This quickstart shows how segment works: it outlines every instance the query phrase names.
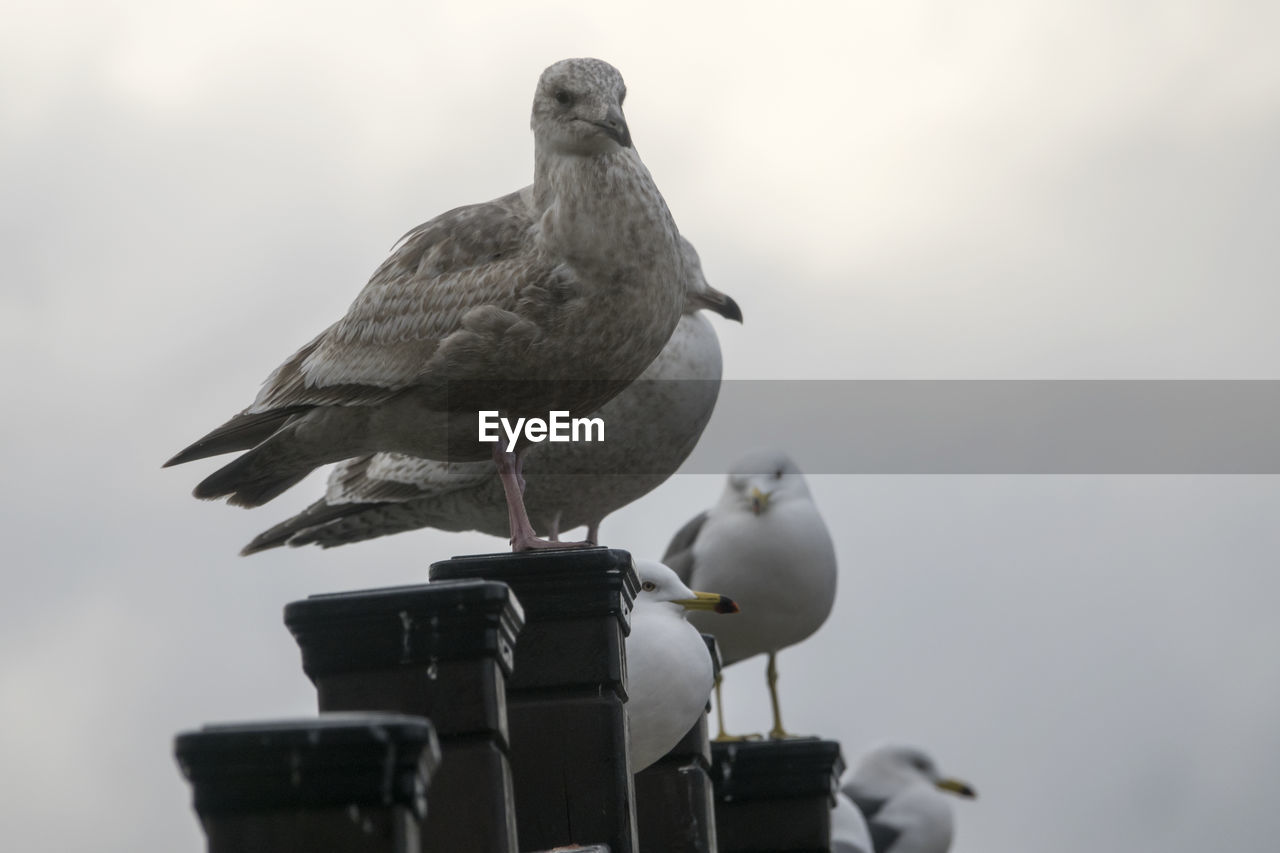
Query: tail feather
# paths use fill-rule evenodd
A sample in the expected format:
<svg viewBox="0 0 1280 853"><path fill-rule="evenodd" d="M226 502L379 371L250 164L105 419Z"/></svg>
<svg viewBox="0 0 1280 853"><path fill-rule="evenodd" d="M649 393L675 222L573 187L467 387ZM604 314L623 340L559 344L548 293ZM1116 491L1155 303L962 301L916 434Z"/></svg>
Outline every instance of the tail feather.
<svg viewBox="0 0 1280 853"><path fill-rule="evenodd" d="M431 527L444 530L459 530L468 528L451 522L449 518L422 512L421 502L353 504L351 512L326 522L305 528L290 538L290 546L317 545L325 549L368 540L424 527Z"/></svg>
<svg viewBox="0 0 1280 853"><path fill-rule="evenodd" d="M368 452L362 445L367 434L367 409L363 407L335 407L315 408L301 415L296 415L259 444L210 475L197 486L193 493L197 498L208 499L227 497L229 504L246 507L256 507L268 502L302 480L316 467Z"/></svg>
<svg viewBox="0 0 1280 853"><path fill-rule="evenodd" d="M304 544L296 541L295 537L305 534L314 528L321 527L354 514L358 514L378 504L354 503L332 505L323 500L319 500L303 511L261 533L242 549L241 555L245 556L288 544Z"/></svg>
<svg viewBox="0 0 1280 853"><path fill-rule="evenodd" d="M309 466L303 470L277 470L270 463L266 463L252 450L216 471L199 483L193 491L193 495L199 499L210 500L226 497L229 504L249 508L262 506L305 478L313 468Z"/></svg>
<svg viewBox="0 0 1280 853"><path fill-rule="evenodd" d="M168 467L199 459L252 448L263 442L288 423L290 418L311 408L307 406L295 406L252 414L244 413L237 415L221 426L212 431L164 463L163 467Z"/></svg>
<svg viewBox="0 0 1280 853"><path fill-rule="evenodd" d="M259 535L241 553L247 555L286 544L292 547L316 545L326 549L425 527L458 531L472 528L466 523L461 523L447 514L441 515L425 510L425 501L395 502L372 502L326 505L321 500L298 515Z"/></svg>
<svg viewBox="0 0 1280 853"><path fill-rule="evenodd" d="M201 499L212 499L227 497L230 504L245 507L256 507L268 502L302 480L315 468L332 460L320 457L311 452L296 439L297 424L292 424L276 432L268 439L211 474L198 484L193 491L194 496Z"/></svg>

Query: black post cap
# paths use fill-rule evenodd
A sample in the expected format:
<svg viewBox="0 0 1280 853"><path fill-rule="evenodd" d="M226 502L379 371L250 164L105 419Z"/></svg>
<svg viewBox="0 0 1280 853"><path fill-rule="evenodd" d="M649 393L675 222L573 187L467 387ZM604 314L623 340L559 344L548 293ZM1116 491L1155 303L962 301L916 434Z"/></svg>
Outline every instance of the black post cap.
<svg viewBox="0 0 1280 853"><path fill-rule="evenodd" d="M595 547L481 555L460 556L431 564L429 578L433 581L479 578L505 582L515 590L530 620L569 619L584 615L596 615L601 611L617 613L625 624L638 590L631 554L624 550Z"/></svg>
<svg viewBox="0 0 1280 853"><path fill-rule="evenodd" d="M175 755L183 773L193 786L194 809L202 818L279 809L320 809L351 806L407 808L420 818L425 814L427 787L441 757L432 723L423 718L397 714L343 713L302 720L213 725L175 737Z"/></svg>
<svg viewBox="0 0 1280 853"><path fill-rule="evenodd" d="M515 853L516 837L508 747L508 709L505 686L514 664L514 647L525 623L522 607L508 585L500 582L472 579L315 596L286 606L285 621L301 648L304 669L315 685L321 711L379 710L422 715L433 720L445 757L429 801L431 811L424 828L424 851L466 850L487 853Z"/></svg>
<svg viewBox="0 0 1280 853"><path fill-rule="evenodd" d="M505 584L480 580L405 586L311 596L286 606L283 619L302 649L304 671L312 678L341 673L495 656L506 675L511 673L514 640L525 623L521 605Z"/></svg>
<svg viewBox="0 0 1280 853"><path fill-rule="evenodd" d="M508 683L508 691L577 685L615 685L620 692L625 690L625 674L620 647L630 628L630 615L639 587L630 552L599 547L456 557L430 565L430 581L483 578L508 584L523 604L527 628L516 653L517 664Z"/></svg>
<svg viewBox="0 0 1280 853"><path fill-rule="evenodd" d="M723 853L830 853L831 813L840 773L844 770L838 743L812 738L740 743L716 743L712 745L718 849Z"/></svg>
<svg viewBox="0 0 1280 853"><path fill-rule="evenodd" d="M833 805L840 777L845 767L838 742L813 738L795 738L784 740L733 742L717 742L712 744L712 777L715 783L717 799L721 801L770 800L823 796Z"/></svg>

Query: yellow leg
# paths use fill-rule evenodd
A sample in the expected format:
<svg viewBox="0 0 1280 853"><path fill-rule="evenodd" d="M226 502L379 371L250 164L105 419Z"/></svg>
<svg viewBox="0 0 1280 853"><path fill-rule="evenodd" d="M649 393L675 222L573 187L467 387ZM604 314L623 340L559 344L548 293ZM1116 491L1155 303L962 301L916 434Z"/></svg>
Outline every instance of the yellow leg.
<svg viewBox="0 0 1280 853"><path fill-rule="evenodd" d="M759 735L736 736L727 734L725 727L722 694L722 676L717 674L714 684L717 721L719 732L714 742L740 742L760 738Z"/></svg>
<svg viewBox="0 0 1280 853"><path fill-rule="evenodd" d="M766 675L771 702L774 722L769 734L770 739L782 739L791 737L782 726L779 698L777 694L777 687L778 675L776 661L776 653L769 653Z"/></svg>

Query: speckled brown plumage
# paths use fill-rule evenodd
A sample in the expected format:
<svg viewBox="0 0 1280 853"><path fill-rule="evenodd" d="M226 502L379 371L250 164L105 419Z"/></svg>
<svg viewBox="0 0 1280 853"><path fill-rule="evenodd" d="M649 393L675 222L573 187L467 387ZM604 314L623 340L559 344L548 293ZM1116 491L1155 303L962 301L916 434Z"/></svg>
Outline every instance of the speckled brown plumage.
<svg viewBox="0 0 1280 853"><path fill-rule="evenodd" d="M475 442L475 406L499 409L512 416L543 415L552 408L586 413L599 407L645 369L668 340L682 312L685 276L675 223L631 141L620 107L625 90L618 71L600 60L576 59L553 64L540 78L534 100L535 173L533 186L487 203L454 209L412 230L375 273L344 316L273 371L252 406L174 457L167 465L238 450L250 450L200 483L194 494L252 507L267 502L321 464L374 452L395 451L430 458L482 459L492 448Z"/></svg>
<svg viewBox="0 0 1280 853"><path fill-rule="evenodd" d="M525 462L525 504L534 528L545 535L587 524L593 534L603 517L643 496L665 481L692 451L715 407L721 372L721 358L715 330L698 312L702 307L741 321L737 303L707 284L695 249L682 238L689 273L686 313L661 354L632 385L596 412L608 426L605 443L544 444L531 449ZM425 527L449 530L475 530L504 536L507 522L503 493L491 462L451 464L394 453L379 453L348 460L333 469L324 498L255 538L243 552L247 554L286 544L336 546Z"/></svg>

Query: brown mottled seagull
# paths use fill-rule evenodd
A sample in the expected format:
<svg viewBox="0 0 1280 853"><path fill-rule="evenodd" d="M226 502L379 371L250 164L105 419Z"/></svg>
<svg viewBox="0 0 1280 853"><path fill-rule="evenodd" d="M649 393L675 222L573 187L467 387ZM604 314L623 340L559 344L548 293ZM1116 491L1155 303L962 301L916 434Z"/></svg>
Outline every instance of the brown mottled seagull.
<svg viewBox="0 0 1280 853"><path fill-rule="evenodd" d="M598 527L605 516L645 495L670 477L691 453L710 418L718 396L722 364L716 332L700 311L704 308L740 322L743 317L735 301L707 284L696 249L681 237L688 277L685 313L661 354L630 386L595 413L608 426L604 442L543 443L531 448L524 460L525 506L535 531L556 538L560 532L586 524L588 541L598 542ZM426 527L455 531L469 529L505 537L508 527L504 496L492 462L447 463L395 453L378 453L341 462L330 475L326 495L305 510L256 537L241 553L248 554L283 545L318 544L326 548Z"/></svg>
<svg viewBox="0 0 1280 853"><path fill-rule="evenodd" d="M272 372L252 406L171 459L166 466L233 451L248 451L201 482L193 494L251 508L273 499L321 465L384 450L453 461L493 458L504 490L513 549L566 546L537 539L522 502L521 456L528 446L478 442L477 410L495 409L507 418L544 417L556 409L584 415L599 408L647 368L669 339L683 312L686 275L675 222L635 148L621 108L626 89L618 70L598 59L568 59L548 67L540 77L533 102L534 180L532 186L487 203L456 208L410 231L376 272L344 316Z"/></svg>

